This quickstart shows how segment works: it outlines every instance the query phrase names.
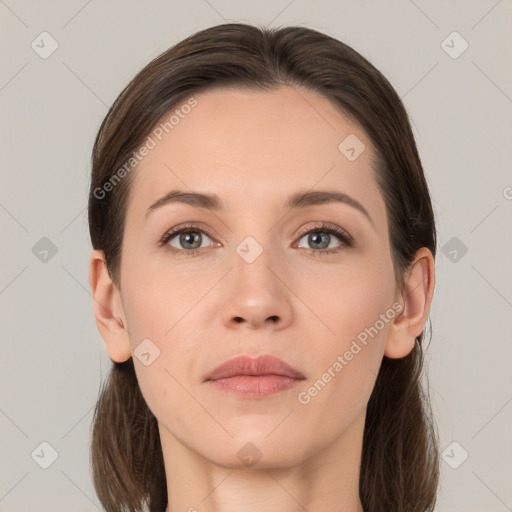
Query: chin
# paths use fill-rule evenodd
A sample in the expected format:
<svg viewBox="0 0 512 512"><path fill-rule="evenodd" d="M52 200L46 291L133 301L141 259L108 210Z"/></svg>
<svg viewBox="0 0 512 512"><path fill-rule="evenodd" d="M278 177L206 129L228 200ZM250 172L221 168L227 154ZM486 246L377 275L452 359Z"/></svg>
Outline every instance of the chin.
<svg viewBox="0 0 512 512"><path fill-rule="evenodd" d="M265 469L284 468L296 466L305 458L303 442L295 442L285 435L272 435L268 438L269 429L263 434L259 431L247 431L235 436L224 443L219 443L219 438L212 439L208 444L208 449L213 447L213 453L207 449L206 457L219 466L231 469Z"/></svg>

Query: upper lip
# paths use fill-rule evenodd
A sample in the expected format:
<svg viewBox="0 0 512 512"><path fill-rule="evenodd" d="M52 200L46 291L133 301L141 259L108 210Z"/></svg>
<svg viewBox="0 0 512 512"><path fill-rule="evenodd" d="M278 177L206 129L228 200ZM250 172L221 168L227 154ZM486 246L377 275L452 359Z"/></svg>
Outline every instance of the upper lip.
<svg viewBox="0 0 512 512"><path fill-rule="evenodd" d="M279 358L269 355L261 355L257 357L244 355L237 356L226 361L214 369L206 375L205 381L216 380L232 377L239 375L259 376L266 375L275 375L298 379L305 379L304 375Z"/></svg>

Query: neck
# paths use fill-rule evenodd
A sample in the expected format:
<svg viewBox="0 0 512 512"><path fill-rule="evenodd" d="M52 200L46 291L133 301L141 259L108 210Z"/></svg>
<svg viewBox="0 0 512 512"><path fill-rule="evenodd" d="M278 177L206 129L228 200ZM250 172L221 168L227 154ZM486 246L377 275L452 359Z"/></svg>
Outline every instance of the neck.
<svg viewBox="0 0 512 512"><path fill-rule="evenodd" d="M167 482L168 502L167 512L183 510L193 512L226 512L235 510L239 512L259 512L263 510L272 510L276 512L295 512L300 509L309 511L326 510L334 512L364 512L359 498L359 476L365 415L361 415L340 436L327 445L320 447L312 454L292 463L286 461L258 464L250 468L239 465L221 466L193 451L178 440L166 429L159 424Z"/></svg>

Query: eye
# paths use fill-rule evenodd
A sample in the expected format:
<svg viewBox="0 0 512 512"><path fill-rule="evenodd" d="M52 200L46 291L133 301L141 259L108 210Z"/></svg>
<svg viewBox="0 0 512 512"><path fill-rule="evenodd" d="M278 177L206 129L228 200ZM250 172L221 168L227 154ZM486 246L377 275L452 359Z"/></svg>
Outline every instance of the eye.
<svg viewBox="0 0 512 512"><path fill-rule="evenodd" d="M309 244L312 247L311 252L314 254L325 254L338 253L346 247L350 247L352 244L352 237L342 229L337 226L332 225L320 224L311 229L301 236L299 242L304 239L306 240L305 244ZM333 247L331 244L336 238L339 242L338 245Z"/></svg>
<svg viewBox="0 0 512 512"><path fill-rule="evenodd" d="M173 228L164 235L159 244L169 251L173 253L189 256L193 256L199 252L202 247L212 246L212 242L217 246L221 245L216 242L214 242L207 232L196 225L186 225ZM304 238L312 248L308 251L313 254L327 254L338 253L348 247L352 246L353 240L351 236L341 228L335 225L320 223L302 234L299 240L299 244ZM334 247L330 244L338 239L338 244ZM211 244L202 245L209 240ZM305 248L298 245L296 246L300 248Z"/></svg>
<svg viewBox="0 0 512 512"><path fill-rule="evenodd" d="M166 247L166 249L174 253L180 253L188 255L192 255L198 252L200 248L204 247L203 244L205 236L210 242L212 241L208 234L203 230L193 225L188 225L174 228L166 233L160 242L161 245Z"/></svg>

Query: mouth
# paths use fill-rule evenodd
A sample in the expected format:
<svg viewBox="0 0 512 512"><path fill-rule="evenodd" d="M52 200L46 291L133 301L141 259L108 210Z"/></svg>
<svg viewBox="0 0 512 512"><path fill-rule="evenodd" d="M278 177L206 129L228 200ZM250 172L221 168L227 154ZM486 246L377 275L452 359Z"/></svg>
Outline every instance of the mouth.
<svg viewBox="0 0 512 512"><path fill-rule="evenodd" d="M240 356L233 358L225 362L206 375L204 382L211 386L215 390L248 398L263 398L295 387L306 378L303 374L280 359L269 355L263 355L258 357Z"/></svg>

